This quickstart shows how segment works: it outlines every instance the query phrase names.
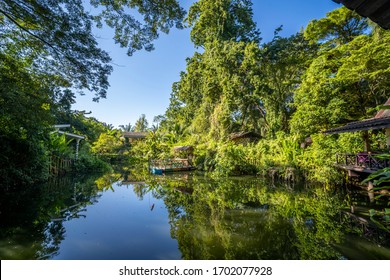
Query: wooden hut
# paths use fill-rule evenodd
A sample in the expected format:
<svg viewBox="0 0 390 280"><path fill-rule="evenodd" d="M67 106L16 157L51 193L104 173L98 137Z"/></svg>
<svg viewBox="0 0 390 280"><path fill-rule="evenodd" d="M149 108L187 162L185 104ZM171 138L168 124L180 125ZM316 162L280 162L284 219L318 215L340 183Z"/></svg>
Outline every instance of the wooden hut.
<svg viewBox="0 0 390 280"><path fill-rule="evenodd" d="M339 167L349 171L349 176L355 176L354 172L371 173L375 171L389 166L389 162L386 160L379 157L370 151L370 148L368 130L374 130L385 129L387 139L386 143L388 150L390 147L390 109L387 108L390 106L390 97L385 104L385 108L380 110L373 118L352 122L340 127L330 129L324 132L324 134L337 134L341 133L362 131L365 143L363 151L356 154L352 154L336 155L336 162Z"/></svg>
<svg viewBox="0 0 390 280"><path fill-rule="evenodd" d="M175 154L178 158L185 159L187 160L189 165L191 165L192 164L193 154L194 149L193 146L175 146L173 149L173 150Z"/></svg>
<svg viewBox="0 0 390 280"><path fill-rule="evenodd" d="M246 145L250 143L256 143L260 138L261 140L261 135L257 133L253 132L240 132L238 133L234 133L229 136L230 140L234 142L234 143L238 145L239 144Z"/></svg>
<svg viewBox="0 0 390 280"><path fill-rule="evenodd" d="M352 122L340 127L333 128L328 130L323 133L326 134L336 134L348 132L353 132L362 131L364 132L363 136L365 141L365 152L368 152L370 149L369 145L368 132L369 130L373 130L386 129L387 143L386 142L388 149L390 146L390 109L387 108L390 104L390 97L385 104L386 108L382 109L372 118L359 121Z"/></svg>

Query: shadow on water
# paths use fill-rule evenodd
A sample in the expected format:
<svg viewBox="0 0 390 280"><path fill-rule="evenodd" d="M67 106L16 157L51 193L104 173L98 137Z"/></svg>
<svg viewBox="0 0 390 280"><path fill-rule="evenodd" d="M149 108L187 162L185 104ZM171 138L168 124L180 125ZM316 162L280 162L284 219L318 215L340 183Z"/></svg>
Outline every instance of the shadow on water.
<svg viewBox="0 0 390 280"><path fill-rule="evenodd" d="M90 247L97 259L159 259L163 258L202 259L390 259L389 234L370 223L364 224L356 215L344 215L352 204L357 207L366 203L366 198L360 194L336 190L327 190L321 187L277 183L254 177L243 177L220 179L211 179L195 173L174 174L167 176L132 175L128 171L123 173L75 177L63 177L40 186L11 191L1 195L0 205L0 259L53 259L57 258L80 259L91 258L91 254L65 254L67 244L72 244L68 231L86 225L93 215L92 208L98 213L115 213L111 220L94 218L97 222L123 231L122 235L116 230L114 239L94 230L93 237L100 246ZM168 248L178 251L167 254ZM79 239L80 244L88 239ZM133 214L141 217L138 221ZM116 248L124 248L121 253ZM129 237L137 239L130 242Z"/></svg>
<svg viewBox="0 0 390 280"><path fill-rule="evenodd" d="M96 203L100 195L96 186L95 181L100 175L89 176L69 176L54 178L42 185L19 188L13 189L1 194L0 205L0 223L1 227L0 238L0 259L49 259L54 257L58 252L59 245L64 238L65 232L63 225L63 221L85 217L84 211L86 206Z"/></svg>

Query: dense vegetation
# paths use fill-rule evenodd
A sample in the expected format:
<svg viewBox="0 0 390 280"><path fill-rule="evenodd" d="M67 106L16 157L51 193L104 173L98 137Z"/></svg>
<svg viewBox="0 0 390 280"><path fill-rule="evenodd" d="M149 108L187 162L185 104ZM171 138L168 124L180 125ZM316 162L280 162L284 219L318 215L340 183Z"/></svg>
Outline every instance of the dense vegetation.
<svg viewBox="0 0 390 280"><path fill-rule="evenodd" d="M280 36L281 27L275 30L274 39L262 43L261 34L252 18L252 2L248 0L199 0L190 7L187 16L176 0L89 0L91 12L87 12L81 0L1 0L0 8L0 190L2 194L1 213L8 213L2 221L3 255L11 259L14 250L22 252L22 258L50 258L57 253L65 231L62 221L80 217L79 212L88 205L97 202L101 191L112 188L114 182L130 183L140 199L147 194L163 200L169 215L171 237L177 239L184 259L297 258L328 259L341 256L334 247L342 241L344 233L336 221L343 206L355 207L350 193L341 197L323 187L343 182L344 174L334 167L336 153L354 153L363 150L363 138L360 132L325 136L323 131L357 120L371 118L389 97L390 81L390 33L344 7L333 11L324 18L311 21L304 30L288 37ZM105 98L109 86L108 77L112 70L108 53L100 48L91 32L94 24L98 27L105 25L115 30L114 41L127 50L129 55L139 50L152 50L154 39L174 26L181 29L185 24L191 28L191 40L196 48L179 80L173 84L169 107L149 124L144 114L135 122L122 125L117 129L82 112L71 110L77 94L91 94L94 101ZM175 158L173 146L190 145L194 147L193 164L211 177L192 177L146 176L148 159ZM73 167L81 175L87 171L118 169L89 179L62 177L63 186L51 179L53 162L74 159ZM386 232L382 243L388 245L389 220L388 195L384 203L380 198L367 217ZM384 152L383 158L390 159L383 130L368 131L372 150ZM370 175L366 180L372 180L378 191L389 190L390 167ZM260 140L243 145L234 143L230 136L242 132L254 132ZM69 124L65 131L85 137L80 143L68 136L56 132L54 124ZM272 180L257 183L264 178L233 178L227 176L248 174L270 176ZM124 138L124 132L143 132L147 134L145 140ZM303 190L293 189L297 179L316 182ZM27 237L19 248L8 236L23 237ZM352 226L348 233L363 233L363 226ZM262 252L251 250L255 244L264 244ZM367 203L362 208L373 206L371 192ZM286 179L286 184L279 186L275 178ZM36 183L47 180L47 189Z"/></svg>
<svg viewBox="0 0 390 280"><path fill-rule="evenodd" d="M126 48L129 55L139 49L153 50L152 41L158 37L159 32L167 32L173 26L181 28L184 11L175 0L162 2L150 0L144 1L127 0L123 1L107 1L91 0L90 4L97 9L85 9L81 0L50 0L24 1L5 0L0 2L0 152L0 167L1 185L9 186L34 182L48 178L50 158L53 154L63 156L67 153L65 145L69 139L57 139L53 133L53 124L71 123L74 132L85 136L87 141L81 141L79 168L96 166L96 162L89 151L88 143L94 143L102 133L108 133L111 129L91 118L85 118L81 112L70 111L76 93L92 93L95 101L106 97L106 92L109 85L107 79L112 70L109 56L106 51L100 49L92 32L93 25L101 26L106 25L115 30L115 42ZM139 15L144 15L143 21L139 19Z"/></svg>
<svg viewBox="0 0 390 280"><path fill-rule="evenodd" d="M33 182L47 178L49 159L54 154L71 156L72 151L66 138L58 139L53 134L52 124L67 123L72 124L72 132L86 136L86 141L81 141L79 168L103 167L102 159L107 161L118 155L130 159L131 163L145 162L149 158L172 157L172 147L178 145L191 145L195 147L194 161L198 168L218 175L271 174L290 179L303 174L307 179L326 183L338 181L342 174L333 168L335 152L357 152L363 148L363 141L359 132L325 137L323 131L352 121L373 117L378 107L387 100L390 86L390 33L345 8L332 11L323 19L311 21L304 30L289 37L281 37L279 27L272 41L263 43L253 18L252 3L248 0L199 0L190 7L185 22L191 29L191 40L197 50L187 61L187 69L181 73L180 80L173 84L170 104L164 115L156 117L151 128L143 114L136 124L121 125L121 131L149 131L146 140L130 142L122 137L122 132L87 116L85 112L70 111L77 92L92 92L94 99L105 98L108 85L107 78L112 70L108 54L99 48L90 31L94 23L100 28L104 23L115 30L115 42L126 48L129 55L140 49L153 50L152 42L160 32L167 32L173 26L182 28L185 13L176 1L105 1L91 0L91 5L96 8L96 14L85 12L80 0L46 1L17 1L5 0L0 3L0 104L2 113L0 117L0 170L4 185ZM231 133L254 131L262 137L256 144L236 145L230 141ZM385 135L378 130L370 133L372 149L385 149ZM131 13L136 10L145 18L139 23ZM304 149L300 145L310 136L313 143Z"/></svg>
<svg viewBox="0 0 390 280"><path fill-rule="evenodd" d="M190 8L187 23L192 27L191 40L200 51L187 59L187 70L181 73L181 79L173 85L170 104L160 123L158 130L149 137L151 147L160 151L160 155L165 156L169 149L164 148L171 143L193 145L195 149L195 162L199 168L221 175L235 175L253 173L272 173L287 178L303 174L307 179L326 183L338 181L344 176L333 167L335 160L333 155L337 152L355 152L363 150L363 141L360 133L349 133L325 137L322 132L330 128L340 126L348 122L373 117L381 104L385 104L389 93L390 69L387 63L390 58L390 33L343 7L328 13L326 18L311 21L303 31L286 38L279 36L280 28L276 30L274 40L261 44L259 33L252 19L251 1L199 1ZM228 137L233 133L254 131L263 137L257 144L244 145L234 145ZM370 134L372 150L385 150L384 134L373 130ZM301 145L309 135L313 143L304 150Z"/></svg>

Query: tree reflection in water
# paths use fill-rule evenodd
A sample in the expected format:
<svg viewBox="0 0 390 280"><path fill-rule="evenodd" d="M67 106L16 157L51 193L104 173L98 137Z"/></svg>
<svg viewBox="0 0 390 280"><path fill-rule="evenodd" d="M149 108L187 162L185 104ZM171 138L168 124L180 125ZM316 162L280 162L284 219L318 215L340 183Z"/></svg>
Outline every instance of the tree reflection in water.
<svg viewBox="0 0 390 280"><path fill-rule="evenodd" d="M96 203L98 199L101 195L95 183L97 175L85 177L64 177L53 179L41 186L24 187L19 189L9 190L1 194L0 205L1 216L0 223L1 227L0 238L0 259L50 259L58 254L59 246L64 237L65 231L63 222L71 219L84 217L83 211L87 205Z"/></svg>
<svg viewBox="0 0 390 280"><path fill-rule="evenodd" d="M289 187L268 187L266 181L256 178L233 178L217 180L212 180L199 177L191 177L183 182L174 177L167 176L158 182L150 182L162 196L169 212L172 237L178 240L179 246L184 259L337 259L342 256L331 246L339 242L342 236L341 231L341 226L337 221L341 200L336 196L329 196L326 191L318 188L310 190L293 190ZM186 192L182 190L191 189Z"/></svg>
<svg viewBox="0 0 390 280"><path fill-rule="evenodd" d="M51 259L59 254L60 246L65 237L64 222L74 219L84 219L87 205L96 204L104 192L115 192L115 188L127 188L132 191L139 201L149 199L149 209L153 210L155 202L162 200L167 210L171 238L177 240L182 259L332 259L355 258L390 258L390 250L385 246L379 251L372 252L377 245L357 240L360 226L345 222L345 217L340 217L340 210L350 203L343 193L331 192L320 187L311 186L307 187L280 184L253 177L243 177L220 179L214 179L188 174L165 176L136 176L129 174L123 175L116 173L85 177L64 177L39 187L23 188L1 194L0 203L0 259ZM360 244L361 251L357 251L354 244Z"/></svg>

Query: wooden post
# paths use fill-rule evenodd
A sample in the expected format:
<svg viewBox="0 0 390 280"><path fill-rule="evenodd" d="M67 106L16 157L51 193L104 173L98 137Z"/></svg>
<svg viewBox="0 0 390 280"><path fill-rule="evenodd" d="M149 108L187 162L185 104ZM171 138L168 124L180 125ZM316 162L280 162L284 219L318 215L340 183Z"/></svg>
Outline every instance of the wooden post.
<svg viewBox="0 0 390 280"><path fill-rule="evenodd" d="M76 157L75 155L76 162L78 160L78 156L79 146L80 139L76 139Z"/></svg>
<svg viewBox="0 0 390 280"><path fill-rule="evenodd" d="M386 143L387 149L390 149L390 128L386 128L385 132L386 138Z"/></svg>
<svg viewBox="0 0 390 280"><path fill-rule="evenodd" d="M365 131L363 131L364 147L364 152L369 152L370 150L369 135L367 130Z"/></svg>
<svg viewBox="0 0 390 280"><path fill-rule="evenodd" d="M373 190L374 186L372 181L369 181L367 186L368 194L369 199L371 203L375 202L374 192Z"/></svg>

